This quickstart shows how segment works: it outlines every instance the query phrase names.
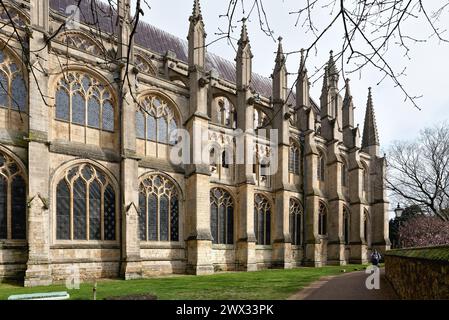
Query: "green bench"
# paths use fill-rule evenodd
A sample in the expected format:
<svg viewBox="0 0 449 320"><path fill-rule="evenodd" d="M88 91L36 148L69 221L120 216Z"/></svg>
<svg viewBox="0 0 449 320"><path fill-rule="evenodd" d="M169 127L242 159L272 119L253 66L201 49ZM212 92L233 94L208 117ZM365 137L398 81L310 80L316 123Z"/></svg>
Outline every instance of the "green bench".
<svg viewBox="0 0 449 320"><path fill-rule="evenodd" d="M12 295L8 297L8 300L66 300L70 298L70 295L66 292L50 292L46 293L38 293L28 294Z"/></svg>

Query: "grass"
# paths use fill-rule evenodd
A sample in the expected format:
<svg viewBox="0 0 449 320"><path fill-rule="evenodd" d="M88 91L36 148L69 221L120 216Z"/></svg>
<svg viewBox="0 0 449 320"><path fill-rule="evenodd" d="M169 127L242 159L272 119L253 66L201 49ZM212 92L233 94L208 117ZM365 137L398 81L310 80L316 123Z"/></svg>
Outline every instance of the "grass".
<svg viewBox="0 0 449 320"><path fill-rule="evenodd" d="M138 294L155 294L159 300L227 300L231 299L240 300L252 299L257 300L280 300L285 299L311 283L324 276L340 274L344 268L347 272L359 270L363 270L366 266L358 265L350 265L346 266L330 266L319 268L302 268L286 270L268 270L253 272L244 272L226 273L203 276L172 276L135 280L102 280L97 283L97 299ZM25 288L18 284L0 284L0 300L6 299L13 294L23 294L40 292L67 291L64 285L45 287ZM80 300L87 300L92 299L93 283L83 283L78 290L69 290L71 299Z"/></svg>
<svg viewBox="0 0 449 320"><path fill-rule="evenodd" d="M449 246L445 246L429 247L418 248L402 249L398 249L392 250L387 252L387 255L397 256L401 257L418 258L432 260L449 261Z"/></svg>

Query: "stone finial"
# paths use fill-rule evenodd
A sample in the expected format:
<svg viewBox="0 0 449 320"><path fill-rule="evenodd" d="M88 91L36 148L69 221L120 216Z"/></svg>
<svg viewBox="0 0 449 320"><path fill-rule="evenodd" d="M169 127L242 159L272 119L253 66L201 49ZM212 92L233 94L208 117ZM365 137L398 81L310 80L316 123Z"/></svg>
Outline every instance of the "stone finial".
<svg viewBox="0 0 449 320"><path fill-rule="evenodd" d="M240 46L245 46L248 42L249 44L249 38L246 23L247 19L246 18L242 18L242 26L240 38L238 42L239 47Z"/></svg>
<svg viewBox="0 0 449 320"><path fill-rule="evenodd" d="M202 19L200 18L202 18L200 2L199 0L194 0L193 8L192 13L192 18Z"/></svg>
<svg viewBox="0 0 449 320"><path fill-rule="evenodd" d="M283 52L283 48L282 43L283 38L281 37L279 37L278 40L278 48L276 58L276 60L275 60L278 65L280 64L284 64L285 62L285 56Z"/></svg>
<svg viewBox="0 0 449 320"><path fill-rule="evenodd" d="M337 72L336 64L334 60L333 53L332 49L330 52L330 57L327 65L328 75L332 77L332 76L337 75L338 75L338 70Z"/></svg>

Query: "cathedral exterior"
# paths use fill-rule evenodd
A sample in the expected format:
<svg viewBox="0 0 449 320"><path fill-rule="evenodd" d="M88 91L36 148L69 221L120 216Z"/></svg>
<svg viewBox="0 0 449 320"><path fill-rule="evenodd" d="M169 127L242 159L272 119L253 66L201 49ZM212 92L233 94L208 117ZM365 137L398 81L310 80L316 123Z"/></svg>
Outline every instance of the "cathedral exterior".
<svg viewBox="0 0 449 320"><path fill-rule="evenodd" d="M133 41L129 41L132 28L128 0L118 1L118 10L108 19L109 6L100 2L82 1L78 13L77 0L31 0L27 1L4 1L6 9L0 9L0 131L0 279L23 278L25 286L45 285L66 280L75 275L81 279L121 277L127 279L170 273L209 274L218 271L251 271L267 268L286 268L367 262L370 250L388 251L388 208L384 180L386 161L379 154L379 142L371 93L369 89L363 137L354 122L354 107L348 79L345 84L345 96L340 95L338 71L331 53L325 72L319 105L309 95L309 83L304 57L299 62L299 71L295 91L289 88L281 38L271 79L253 73L250 41L244 20L235 64L206 51L206 35L199 2L195 0L186 42L144 23L140 23ZM170 155L181 144L190 146L181 153L193 157L206 149L207 161L172 162ZM80 23L73 22L58 30L72 11L79 14ZM244 157L243 164L234 159L237 140ZM189 133L190 145L176 135L177 128ZM101 29L93 33L91 26L98 18ZM246 132L239 141L235 132ZM207 136L197 134L206 128Z"/></svg>

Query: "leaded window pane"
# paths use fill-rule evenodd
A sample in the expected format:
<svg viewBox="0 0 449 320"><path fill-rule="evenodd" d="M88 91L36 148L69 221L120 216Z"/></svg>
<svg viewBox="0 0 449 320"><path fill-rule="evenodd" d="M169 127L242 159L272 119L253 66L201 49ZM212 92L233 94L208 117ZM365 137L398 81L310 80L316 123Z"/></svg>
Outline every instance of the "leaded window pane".
<svg viewBox="0 0 449 320"><path fill-rule="evenodd" d="M58 240L70 240L70 191L68 186L66 182L63 180L58 183L56 194L56 225L57 223L56 230L56 236Z"/></svg>
<svg viewBox="0 0 449 320"><path fill-rule="evenodd" d="M12 82L12 104L11 108L16 110L25 111L26 102L27 96L27 90L25 85L25 81L20 73L17 73Z"/></svg>
<svg viewBox="0 0 449 320"><path fill-rule="evenodd" d="M271 243L271 215L270 211L267 211L266 214L266 230L265 235L266 235L265 239L265 243L266 245L270 245Z"/></svg>
<svg viewBox="0 0 449 320"><path fill-rule="evenodd" d="M85 100L83 96L79 93L75 93L72 97L72 122L77 124L84 125L85 125Z"/></svg>
<svg viewBox="0 0 449 320"><path fill-rule="evenodd" d="M144 193L140 191L139 196L139 211L140 209L139 216L139 228L140 240L144 241L147 240L146 229L147 231L146 214L147 214L146 197Z"/></svg>
<svg viewBox="0 0 449 320"><path fill-rule="evenodd" d="M179 209L178 198L174 196L170 199L171 209L170 208L171 227L171 236L170 240L173 241L179 241Z"/></svg>
<svg viewBox="0 0 449 320"><path fill-rule="evenodd" d="M220 244L225 244L226 242L226 217L225 206L223 205L222 204L219 208L218 212L219 228L218 240Z"/></svg>
<svg viewBox="0 0 449 320"><path fill-rule="evenodd" d="M233 241L234 235L234 211L232 206L228 206L227 209L227 226L226 230L227 234L227 239L226 243L229 244L233 244L234 240Z"/></svg>
<svg viewBox="0 0 449 320"><path fill-rule="evenodd" d="M178 138L176 130L177 130L177 126L175 121L173 118L170 122L169 127L169 136L170 144L174 145L175 144L176 144Z"/></svg>
<svg viewBox="0 0 449 320"><path fill-rule="evenodd" d="M168 199L165 195L160 198L160 211L159 209L160 215L160 241L168 241L169 239L169 201Z"/></svg>
<svg viewBox="0 0 449 320"><path fill-rule="evenodd" d="M20 176L15 176L11 184L11 215L12 239L26 239L26 187L24 179Z"/></svg>
<svg viewBox="0 0 449 320"><path fill-rule="evenodd" d="M74 183L73 188L74 186L73 195L73 215L74 223L73 221L74 227L74 239L79 240L87 240L86 229L86 185L84 181L79 177Z"/></svg>
<svg viewBox="0 0 449 320"><path fill-rule="evenodd" d="M147 139L151 141L157 141L156 126L156 120L153 116L149 115L148 114L147 123Z"/></svg>
<svg viewBox="0 0 449 320"><path fill-rule="evenodd" d="M218 243L218 208L216 204L212 204L211 207L211 231L213 243L216 244Z"/></svg>
<svg viewBox="0 0 449 320"><path fill-rule="evenodd" d="M114 131L114 109L112 105L109 101L106 101L103 105L103 130L112 131Z"/></svg>
<svg viewBox="0 0 449 320"><path fill-rule="evenodd" d="M92 97L88 100L88 125L95 128L100 128L100 104L99 102L96 98Z"/></svg>
<svg viewBox="0 0 449 320"><path fill-rule="evenodd" d="M158 235L157 214L157 196L151 193L148 197L148 236L150 241L157 241L158 239Z"/></svg>
<svg viewBox="0 0 449 320"><path fill-rule="evenodd" d="M104 195L104 240L110 240L108 241L116 240L116 204L115 193L112 187L108 185L105 190Z"/></svg>
<svg viewBox="0 0 449 320"><path fill-rule="evenodd" d="M167 135L167 129L168 131L167 124L167 120L164 118L162 117L157 119L157 123L158 141L160 143L166 143L168 142Z"/></svg>
<svg viewBox="0 0 449 320"><path fill-rule="evenodd" d="M6 239L7 237L7 182L4 176L0 175L0 239Z"/></svg>
<svg viewBox="0 0 449 320"><path fill-rule="evenodd" d="M0 106L7 108L9 107L8 84L8 79L6 75L2 72L0 72Z"/></svg>
<svg viewBox="0 0 449 320"><path fill-rule="evenodd" d="M64 90L59 88L56 94L56 119L67 121L69 121L69 97L68 93Z"/></svg>
<svg viewBox="0 0 449 320"><path fill-rule="evenodd" d="M145 118L144 114L140 111L136 111L135 117L136 119L136 137L141 139L145 139Z"/></svg>
<svg viewBox="0 0 449 320"><path fill-rule="evenodd" d="M264 233L265 217L264 213L262 211L258 213L258 243L261 244L265 244L264 239Z"/></svg>
<svg viewBox="0 0 449 320"><path fill-rule="evenodd" d="M90 183L89 190L89 240L101 240L101 188L99 183L95 180Z"/></svg>

